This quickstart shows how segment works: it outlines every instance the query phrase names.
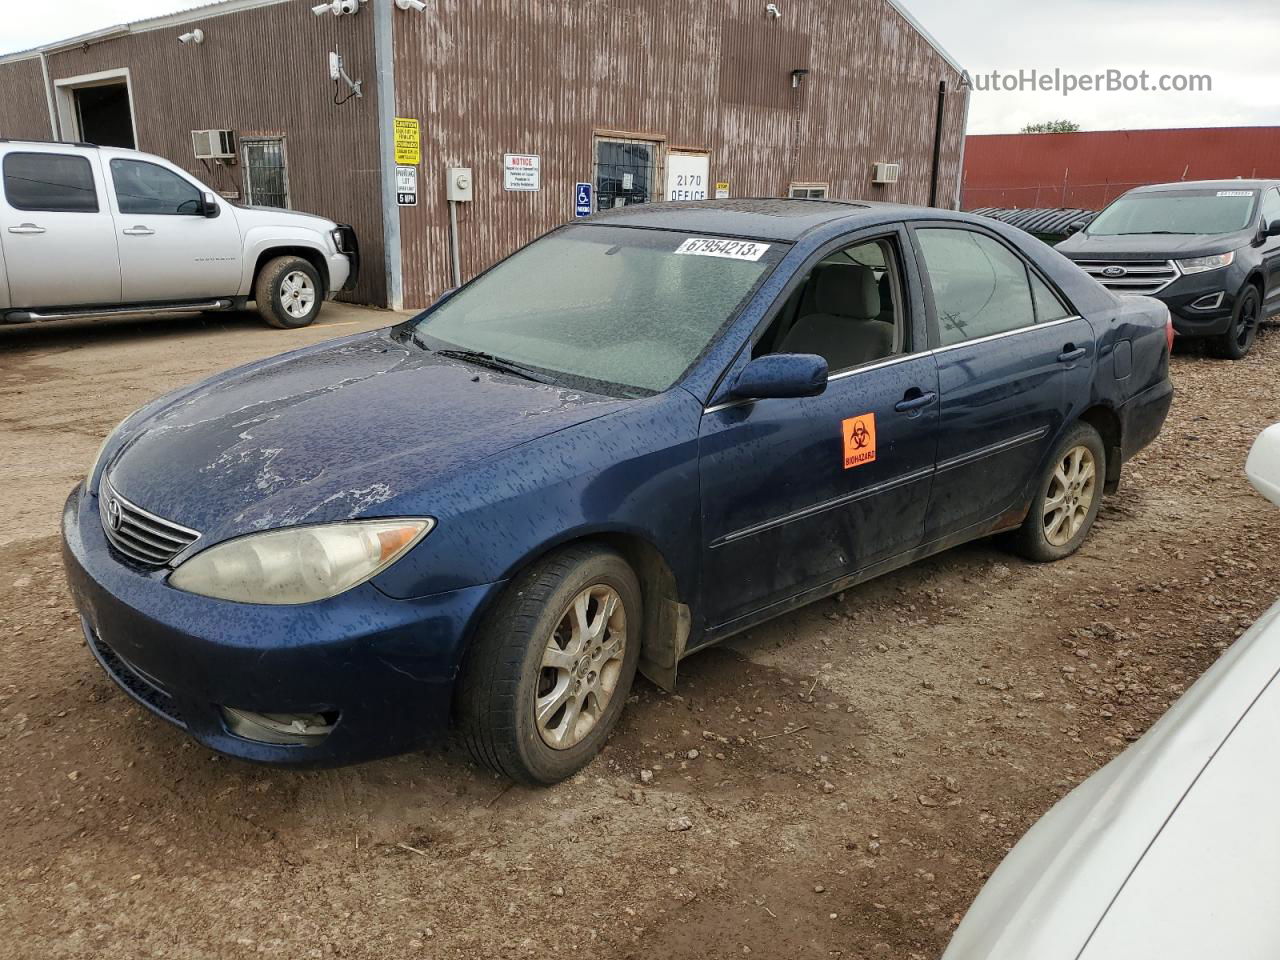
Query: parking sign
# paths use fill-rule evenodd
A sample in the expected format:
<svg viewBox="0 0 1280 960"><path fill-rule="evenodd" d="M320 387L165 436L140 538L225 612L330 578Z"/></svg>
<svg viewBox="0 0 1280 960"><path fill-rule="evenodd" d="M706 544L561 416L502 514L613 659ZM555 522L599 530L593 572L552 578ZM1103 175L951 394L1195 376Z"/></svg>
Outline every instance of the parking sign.
<svg viewBox="0 0 1280 960"><path fill-rule="evenodd" d="M575 189L575 217L580 218L589 216L592 212L592 196L593 188L592 183L578 182Z"/></svg>

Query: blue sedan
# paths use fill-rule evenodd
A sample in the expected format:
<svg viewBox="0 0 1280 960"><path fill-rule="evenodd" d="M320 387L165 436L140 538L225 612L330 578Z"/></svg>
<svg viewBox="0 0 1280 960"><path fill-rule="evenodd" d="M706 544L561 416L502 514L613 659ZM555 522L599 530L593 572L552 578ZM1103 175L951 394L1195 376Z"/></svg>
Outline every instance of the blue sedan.
<svg viewBox="0 0 1280 960"><path fill-rule="evenodd" d="M623 208L550 232L405 323L256 362L171 394L135 413L111 434L63 513L66 569L90 649L111 678L143 705L219 752L291 766L346 763L408 751L453 727L481 763L522 782L553 783L582 768L601 747L622 710L637 670L669 690L684 656L797 607L968 540L999 533L1031 561L1053 561L1077 550L1125 462L1159 433L1171 402L1169 311L1153 299L1119 299L1032 237L988 220L927 208L800 200L736 200Z"/></svg>

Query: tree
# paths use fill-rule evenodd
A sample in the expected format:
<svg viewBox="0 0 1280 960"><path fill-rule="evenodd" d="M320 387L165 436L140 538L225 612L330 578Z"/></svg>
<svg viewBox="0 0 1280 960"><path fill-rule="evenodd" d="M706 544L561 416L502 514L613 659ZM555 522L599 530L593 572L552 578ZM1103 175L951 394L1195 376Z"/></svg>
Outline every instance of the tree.
<svg viewBox="0 0 1280 960"><path fill-rule="evenodd" d="M1028 124L1022 128L1021 133L1027 134L1046 133L1072 133L1080 131L1080 124L1069 120L1054 120L1040 123Z"/></svg>

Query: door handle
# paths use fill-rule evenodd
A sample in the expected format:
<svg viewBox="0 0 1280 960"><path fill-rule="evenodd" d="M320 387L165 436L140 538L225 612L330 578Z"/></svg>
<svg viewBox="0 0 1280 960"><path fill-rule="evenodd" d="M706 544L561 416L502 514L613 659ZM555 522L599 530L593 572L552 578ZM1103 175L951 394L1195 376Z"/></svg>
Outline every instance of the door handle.
<svg viewBox="0 0 1280 960"><path fill-rule="evenodd" d="M937 396L935 392L921 393L918 389L912 388L904 398L895 405L895 410L902 413L906 413L922 409L933 403Z"/></svg>
<svg viewBox="0 0 1280 960"><path fill-rule="evenodd" d="M8 227L8 231L12 234L29 235L42 234L46 232L45 228L36 225L28 222L15 226Z"/></svg>
<svg viewBox="0 0 1280 960"><path fill-rule="evenodd" d="M1083 358L1087 355L1087 349L1082 347L1077 348L1074 344L1067 344L1064 348L1062 353L1057 358L1060 363L1070 363Z"/></svg>
<svg viewBox="0 0 1280 960"><path fill-rule="evenodd" d="M153 235L155 231L143 225L135 225L134 227L123 230L122 233L127 236L148 236Z"/></svg>

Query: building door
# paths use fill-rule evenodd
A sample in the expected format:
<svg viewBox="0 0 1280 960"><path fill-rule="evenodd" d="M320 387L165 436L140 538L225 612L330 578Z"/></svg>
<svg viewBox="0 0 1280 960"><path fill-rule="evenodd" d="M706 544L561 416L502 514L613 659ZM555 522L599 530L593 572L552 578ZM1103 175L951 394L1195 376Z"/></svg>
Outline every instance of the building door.
<svg viewBox="0 0 1280 960"><path fill-rule="evenodd" d="M621 138L597 137L595 143L596 169L596 210L601 210L630 205L650 202L659 188L658 180L660 144L655 141Z"/></svg>
<svg viewBox="0 0 1280 960"><path fill-rule="evenodd" d="M135 149L137 141L133 118L129 69L123 68L54 80L54 97L61 140L90 142L95 145Z"/></svg>
<svg viewBox="0 0 1280 960"><path fill-rule="evenodd" d="M248 205L281 208L289 208L287 168L284 139L280 137L242 139L241 144L245 184L245 201Z"/></svg>

